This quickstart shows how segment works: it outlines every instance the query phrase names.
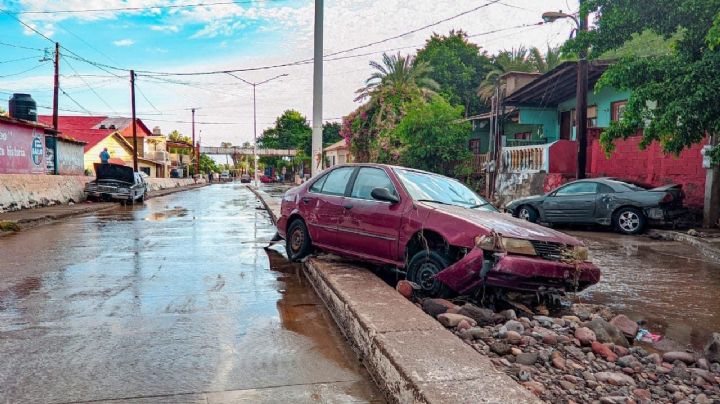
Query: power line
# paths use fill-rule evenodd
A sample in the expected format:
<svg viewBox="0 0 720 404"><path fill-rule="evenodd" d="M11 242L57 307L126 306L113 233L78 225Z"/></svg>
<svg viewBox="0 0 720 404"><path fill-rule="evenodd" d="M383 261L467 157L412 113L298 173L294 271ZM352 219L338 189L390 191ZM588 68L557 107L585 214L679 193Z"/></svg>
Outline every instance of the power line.
<svg viewBox="0 0 720 404"><path fill-rule="evenodd" d="M94 114L84 107L65 91L61 88L59 88L59 90L81 109L89 115L93 115Z"/></svg>
<svg viewBox="0 0 720 404"><path fill-rule="evenodd" d="M137 84L137 82L135 82L135 87L138 91L144 100L156 111L162 114L160 110L152 103L140 88Z"/></svg>
<svg viewBox="0 0 720 404"><path fill-rule="evenodd" d="M324 55L327 57L349 52L365 48L409 35L413 34L431 27L444 23L471 13L499 2L501 0L492 0L486 3L455 15L409 31L387 38L351 48Z"/></svg>
<svg viewBox="0 0 720 404"><path fill-rule="evenodd" d="M83 9L77 10L73 9L59 10L23 11L16 12L13 14L69 14L76 13L99 12L122 11L139 11L161 9L176 9L181 8L204 7L223 5L232 5L257 3L257 0L241 0L239 1L230 1L212 2L188 4L164 5L155 6L133 7L104 8L102 9ZM280 2L286 0L263 0L266 2Z"/></svg>
<svg viewBox="0 0 720 404"><path fill-rule="evenodd" d="M38 48L29 47L20 45L12 44L4 42L0 42L0 45L16 48L29 50L44 51L44 49Z"/></svg>
<svg viewBox="0 0 720 404"><path fill-rule="evenodd" d="M79 76L78 76L80 79L103 104L109 108L109 110L117 114L117 113L112 106L110 106L108 102L98 94L95 90L83 77ZM77 76L79 74L75 69L69 62L65 57L62 57L65 62Z"/></svg>
<svg viewBox="0 0 720 404"><path fill-rule="evenodd" d="M39 56L30 56L28 57L20 58L8 60L0 61L0 64L7 63L9 63L21 61L33 59L35 59Z"/></svg>
<svg viewBox="0 0 720 404"><path fill-rule="evenodd" d="M20 75L37 69L46 65L47 65L48 62L43 62L45 63L41 63L31 68L24 70L20 72L4 75L0 76L0 78L2 78Z"/></svg>

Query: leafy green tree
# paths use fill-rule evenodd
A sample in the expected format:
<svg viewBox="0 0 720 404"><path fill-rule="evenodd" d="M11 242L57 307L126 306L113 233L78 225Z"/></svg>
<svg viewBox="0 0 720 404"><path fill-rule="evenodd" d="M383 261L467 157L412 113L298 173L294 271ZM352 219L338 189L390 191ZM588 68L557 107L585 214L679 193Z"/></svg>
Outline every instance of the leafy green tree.
<svg viewBox="0 0 720 404"><path fill-rule="evenodd" d="M185 144L192 145L192 140L189 136L185 136L176 130L173 130L173 131L169 133L168 138L169 139L173 141L187 143Z"/></svg>
<svg viewBox="0 0 720 404"><path fill-rule="evenodd" d="M342 139L340 135L341 128L341 124L336 122L327 122L323 124L323 145L326 146L332 145Z"/></svg>
<svg viewBox="0 0 720 404"><path fill-rule="evenodd" d="M217 164L209 155L202 153L200 155L200 159L198 164L199 166L199 170L201 174L206 174L212 172L220 172L220 169ZM195 175L195 166L193 163L189 168L190 175Z"/></svg>
<svg viewBox="0 0 720 404"><path fill-rule="evenodd" d="M258 147L272 149L294 149L298 150L298 154L296 158L302 160L309 160L311 153L311 146L312 130L307 119L300 112L293 110L286 110L281 116L277 118L273 127L265 129L262 134L258 139ZM260 162L266 165L278 167L283 164L281 157L262 157Z"/></svg>
<svg viewBox="0 0 720 404"><path fill-rule="evenodd" d="M454 105L463 105L466 116L480 113L485 108L482 102L476 95L476 90L486 75L492 68L491 59L481 50L479 46L468 41L467 33L461 31L451 31L447 36L434 34L426 42L425 46L419 50L414 63L426 63L431 68L427 76L438 83L440 93L444 96Z"/></svg>
<svg viewBox="0 0 720 404"><path fill-rule="evenodd" d="M462 106L453 106L445 99L438 95L432 97L428 103L419 99L408 105L406 114L391 133L402 145L399 155L399 163L406 166L443 174L449 174L458 176L468 174L468 167L462 163L469 161L470 152L467 146L471 130L470 125L467 121L462 121L464 111Z"/></svg>
<svg viewBox="0 0 720 404"><path fill-rule="evenodd" d="M595 89L610 86L623 90L630 90L631 94L621 120L611 124L600 138L605 151L612 152L614 140L632 135L640 128L644 129L641 147L645 147L657 140L665 152L678 153L688 147L701 141L706 134L717 135L720 131L720 74L720 52L717 48L720 16L720 0L648 0L640 2L631 0L588 0L583 6L581 13L599 12L595 30L581 33L565 45L566 52L577 52L586 46L590 49L589 56L596 58L611 50L627 47L627 41L638 40L633 34L642 36L644 31L648 30L667 39L672 39L670 51L655 55L624 53L619 61L606 70ZM720 147L714 147L713 154L715 161L720 161Z"/></svg>

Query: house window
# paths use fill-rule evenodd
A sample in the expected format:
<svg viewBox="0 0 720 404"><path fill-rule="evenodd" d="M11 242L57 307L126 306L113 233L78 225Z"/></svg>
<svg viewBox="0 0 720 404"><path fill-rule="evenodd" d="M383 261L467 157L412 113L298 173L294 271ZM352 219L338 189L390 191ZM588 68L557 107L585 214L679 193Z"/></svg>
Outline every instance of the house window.
<svg viewBox="0 0 720 404"><path fill-rule="evenodd" d="M590 127L597 127L597 106L594 105L587 108L587 126Z"/></svg>
<svg viewBox="0 0 720 404"><path fill-rule="evenodd" d="M618 121L622 119L627 104L627 100L622 100L624 101L619 101L611 103L611 121Z"/></svg>
<svg viewBox="0 0 720 404"><path fill-rule="evenodd" d="M478 155L476 154L481 154L480 151L480 140L478 139L474 139L469 141L469 148L472 153Z"/></svg>

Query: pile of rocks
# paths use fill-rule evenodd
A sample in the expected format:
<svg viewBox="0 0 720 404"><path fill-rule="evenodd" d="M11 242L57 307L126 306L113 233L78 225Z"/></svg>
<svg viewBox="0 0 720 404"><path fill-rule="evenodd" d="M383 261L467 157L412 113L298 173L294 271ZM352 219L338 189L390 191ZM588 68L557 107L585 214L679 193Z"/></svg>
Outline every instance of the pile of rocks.
<svg viewBox="0 0 720 404"><path fill-rule="evenodd" d="M478 351L489 356L494 364L542 399L552 402L648 403L653 402L692 403L710 403L720 401L720 334L715 334L705 351L705 358L693 352L676 351L663 353L649 352L642 347L629 344L638 331L638 325L624 315L613 315L606 308L576 305L569 316L555 317L535 315L518 316L514 310L506 310L498 313L468 303L460 306L444 299L426 299L421 302L422 308Z"/></svg>

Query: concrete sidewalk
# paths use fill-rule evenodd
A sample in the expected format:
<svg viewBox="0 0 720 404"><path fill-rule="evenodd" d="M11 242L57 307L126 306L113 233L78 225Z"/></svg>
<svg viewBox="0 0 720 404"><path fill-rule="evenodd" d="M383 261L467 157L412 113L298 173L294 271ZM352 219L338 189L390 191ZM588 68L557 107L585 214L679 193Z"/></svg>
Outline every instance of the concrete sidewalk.
<svg viewBox="0 0 720 404"><path fill-rule="evenodd" d="M367 269L350 263L310 257L305 263L305 274L326 306L353 349L390 402L405 403L534 403L540 401L508 376L494 368L488 357L480 354ZM280 214L280 201L253 187L249 187L261 201L275 222Z"/></svg>
<svg viewBox="0 0 720 404"><path fill-rule="evenodd" d="M12 212L0 213L0 223L6 222L16 224L21 230L25 230L42 225L51 223L62 219L115 208L119 204L116 202L89 202L85 201L71 205L58 205L29 209L24 209ZM158 197L174 193L193 189L208 185L209 184L198 184L182 187L169 188L148 192L148 198ZM10 231L4 231L0 230L0 236L13 233Z"/></svg>

